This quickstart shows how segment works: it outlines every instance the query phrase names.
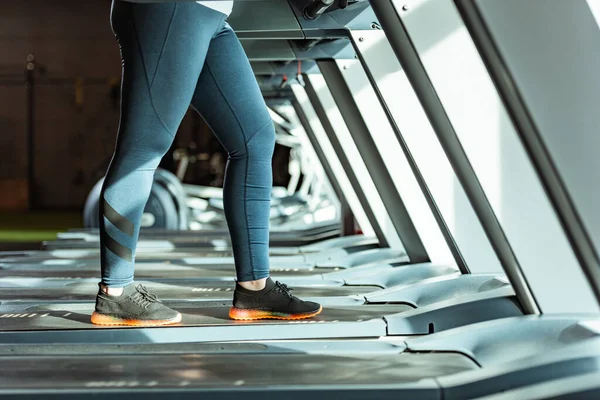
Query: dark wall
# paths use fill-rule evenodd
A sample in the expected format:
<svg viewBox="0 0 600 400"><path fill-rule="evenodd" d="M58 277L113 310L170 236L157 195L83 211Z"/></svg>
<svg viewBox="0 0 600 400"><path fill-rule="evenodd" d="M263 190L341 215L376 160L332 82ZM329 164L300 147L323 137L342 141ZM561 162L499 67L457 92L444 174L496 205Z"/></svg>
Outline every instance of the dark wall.
<svg viewBox="0 0 600 400"><path fill-rule="evenodd" d="M34 141L34 203L36 208L45 209L61 208L70 209L82 207L90 189L104 173L113 149L118 125L119 80L121 63L117 46L109 24L110 0L29 0L5 2L0 15L0 190L0 209L25 206L28 183L28 115L27 88L24 80L26 61L29 54L35 55ZM192 166L186 178L189 183L221 185L224 157L214 157L214 153L223 151L201 119L190 112L183 122L177 135L175 147L185 147L193 140L197 151L206 153L204 160ZM287 174L286 167L287 159L284 153L280 166L276 168L275 179L277 184L286 184ZM167 160L163 165L172 166Z"/></svg>
<svg viewBox="0 0 600 400"><path fill-rule="evenodd" d="M95 176L92 169L102 163L112 149L118 121L118 113L109 83L111 79L118 82L120 71L119 53L109 26L110 2L105 0L70 1L66 0L29 0L25 2L6 2L0 15L0 146L0 180L26 180L28 176L27 91L22 79L28 54L34 54L36 59L34 116L35 128L34 142L35 150L35 204L42 208L74 208L82 204ZM79 92L75 82L78 77L87 79L79 81Z"/></svg>

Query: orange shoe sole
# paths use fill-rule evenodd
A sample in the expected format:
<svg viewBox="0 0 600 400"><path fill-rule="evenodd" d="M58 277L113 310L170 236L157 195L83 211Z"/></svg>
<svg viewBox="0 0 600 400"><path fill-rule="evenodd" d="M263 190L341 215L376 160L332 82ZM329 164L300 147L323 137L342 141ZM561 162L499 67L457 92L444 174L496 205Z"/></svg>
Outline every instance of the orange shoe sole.
<svg viewBox="0 0 600 400"><path fill-rule="evenodd" d="M240 309L232 307L229 312L229 317L234 320L248 321L268 319L283 320L300 320L312 318L320 314L323 310L322 305L318 311L305 314L290 314L276 313L267 311L248 309Z"/></svg>
<svg viewBox="0 0 600 400"><path fill-rule="evenodd" d="M143 320L123 319L104 315L94 312L91 317L91 322L96 325L111 326L126 326L149 327L171 325L181 322L182 318L181 314L174 318L166 320Z"/></svg>

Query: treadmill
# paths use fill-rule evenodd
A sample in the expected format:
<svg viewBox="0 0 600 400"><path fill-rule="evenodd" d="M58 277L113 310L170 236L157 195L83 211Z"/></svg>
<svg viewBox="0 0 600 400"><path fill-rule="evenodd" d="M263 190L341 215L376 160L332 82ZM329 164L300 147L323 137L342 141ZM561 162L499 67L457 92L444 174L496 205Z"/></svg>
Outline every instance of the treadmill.
<svg viewBox="0 0 600 400"><path fill-rule="evenodd" d="M297 287L301 295L324 295L314 298L330 307L322 317L322 323L334 325L349 318L360 326L373 324L381 327L382 316L434 305L449 301L448 305L440 305L441 309L449 306L458 309L480 302L482 313L471 312L468 320L475 321L522 314L514 299L514 294L500 271L477 275L459 274L454 263L432 263L427 252L437 256L434 240L439 238L440 232L422 236L416 230L435 221L430 215L416 212L417 206L406 207L395 183L391 181L386 165L375 157L367 155L366 149L379 150L360 142L360 156L364 161L356 166L349 162L351 156L355 156L357 147L352 148L349 144L361 140L359 136L340 127L339 131L329 129L327 133L329 145L322 155L327 164L339 163L338 170L347 170L348 193L353 192L381 244L405 247L401 254L380 249L392 262L373 262L365 259L364 265L347 265L346 270L328 272L322 262L313 268L274 268L274 276L285 276L286 282ZM83 264L78 260L51 259L47 260L25 257L3 262L0 273L13 288L3 301L13 329L17 329L22 321L50 330L57 324L74 328L85 326L86 319L71 319L71 307L88 310L90 296L85 291L93 287L93 277L97 275L98 265ZM219 324L223 330L229 323L222 320L232 293L225 290L233 278L232 268L218 264L213 267L184 265L165 265L143 262L137 265L137 278L154 282L162 293L172 297L169 304L188 311L190 325ZM440 310L433 312L440 318L424 325L419 316L414 316L415 326L407 331L424 333L456 326ZM322 109L327 94L322 92L323 98L315 98L311 103ZM44 298L52 302L50 309L36 305ZM177 289L183 280L188 280L185 294ZM360 337L368 334L357 327L353 332ZM311 132L313 145L322 145ZM353 208L354 214L361 214L361 209ZM332 261L331 265L345 265L338 261ZM86 284L82 285L81 278L88 278ZM332 121L321 119L331 126ZM332 335L322 330L325 337ZM425 205L425 198L421 197L420 201ZM167 270L170 277L163 278ZM359 5L365 12L369 9ZM51 286L53 292L45 290Z"/></svg>

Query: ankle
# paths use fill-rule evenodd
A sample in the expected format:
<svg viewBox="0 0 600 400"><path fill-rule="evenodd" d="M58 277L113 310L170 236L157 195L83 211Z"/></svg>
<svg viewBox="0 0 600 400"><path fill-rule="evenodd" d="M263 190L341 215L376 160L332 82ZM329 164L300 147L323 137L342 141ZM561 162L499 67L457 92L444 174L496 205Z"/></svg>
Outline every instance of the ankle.
<svg viewBox="0 0 600 400"><path fill-rule="evenodd" d="M123 291L123 288L117 288L107 287L103 285L101 285L101 291L106 294L110 296L118 296L122 295Z"/></svg>
<svg viewBox="0 0 600 400"><path fill-rule="evenodd" d="M253 291L259 291L263 290L266 286L267 277L263 279L258 280L243 282L238 282L238 283L242 288Z"/></svg>

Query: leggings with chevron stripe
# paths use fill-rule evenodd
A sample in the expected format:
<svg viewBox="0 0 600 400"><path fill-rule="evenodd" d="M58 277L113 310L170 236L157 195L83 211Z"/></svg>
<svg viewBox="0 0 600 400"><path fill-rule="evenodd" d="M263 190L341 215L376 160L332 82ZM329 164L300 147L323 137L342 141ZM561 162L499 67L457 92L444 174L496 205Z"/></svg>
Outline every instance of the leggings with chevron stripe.
<svg viewBox="0 0 600 400"><path fill-rule="evenodd" d="M223 189L225 212L231 237L238 282L267 278L269 274L268 246L269 240L269 220L272 179L271 163L275 144L274 127L249 62L239 41L223 14L195 3L164 3L144 4L113 0L111 23L121 51L123 66L121 101L121 118L115 151L103 186L100 206L101 256L102 284L111 287L123 287L133 282L135 255L142 214L152 186L154 173L161 159L171 147L176 131L190 105L203 117L229 155Z"/></svg>

